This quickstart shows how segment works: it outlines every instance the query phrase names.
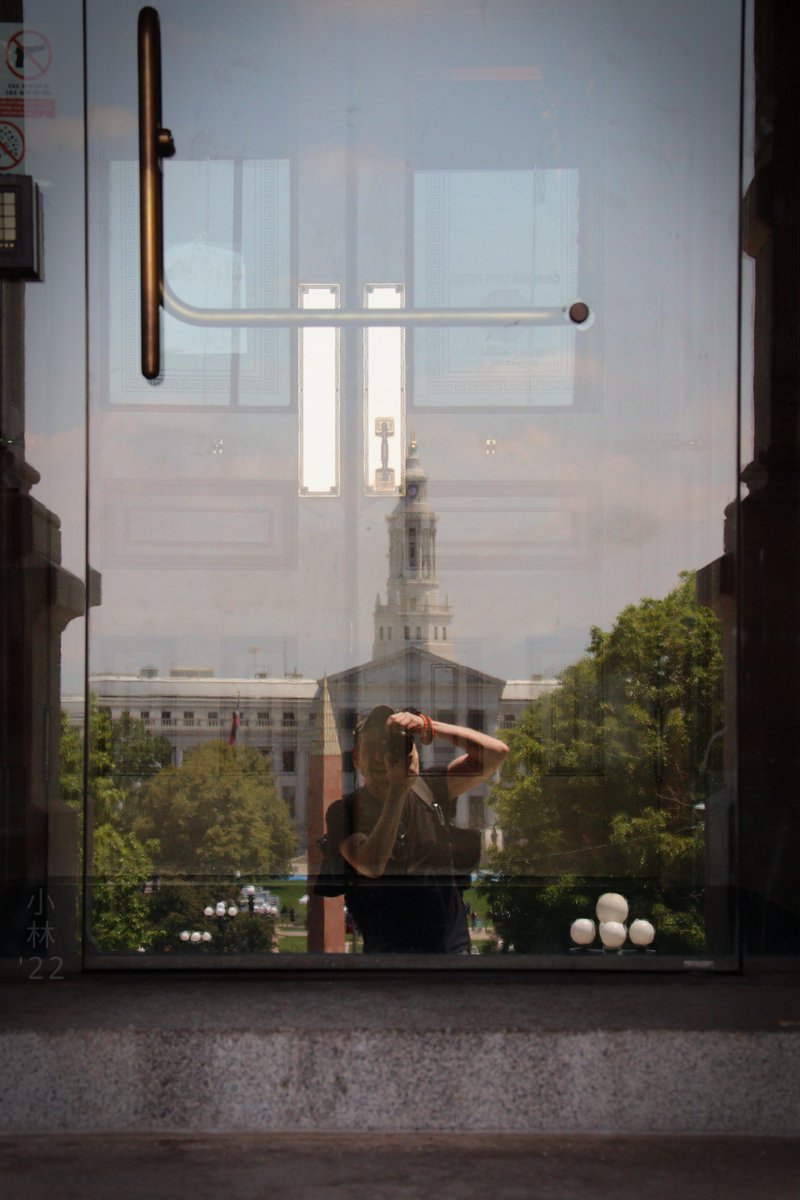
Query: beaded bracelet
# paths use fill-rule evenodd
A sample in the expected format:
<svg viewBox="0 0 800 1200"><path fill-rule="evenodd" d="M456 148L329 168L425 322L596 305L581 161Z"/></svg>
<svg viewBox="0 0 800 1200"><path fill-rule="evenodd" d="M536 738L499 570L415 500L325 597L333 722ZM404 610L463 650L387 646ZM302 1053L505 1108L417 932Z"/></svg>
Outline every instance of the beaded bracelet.
<svg viewBox="0 0 800 1200"><path fill-rule="evenodd" d="M428 745L433 741L435 734L431 718L425 714L421 713L419 715L424 723L424 729L420 736L420 739L423 745Z"/></svg>

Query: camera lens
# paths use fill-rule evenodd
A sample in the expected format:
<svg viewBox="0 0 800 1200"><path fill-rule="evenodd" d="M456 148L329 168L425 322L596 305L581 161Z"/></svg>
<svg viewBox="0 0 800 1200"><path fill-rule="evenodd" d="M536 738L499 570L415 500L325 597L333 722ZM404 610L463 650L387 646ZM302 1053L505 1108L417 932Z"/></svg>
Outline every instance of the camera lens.
<svg viewBox="0 0 800 1200"><path fill-rule="evenodd" d="M394 727L389 731L387 739L386 751L392 762L404 761L408 756L413 746L413 737L406 731L398 727Z"/></svg>

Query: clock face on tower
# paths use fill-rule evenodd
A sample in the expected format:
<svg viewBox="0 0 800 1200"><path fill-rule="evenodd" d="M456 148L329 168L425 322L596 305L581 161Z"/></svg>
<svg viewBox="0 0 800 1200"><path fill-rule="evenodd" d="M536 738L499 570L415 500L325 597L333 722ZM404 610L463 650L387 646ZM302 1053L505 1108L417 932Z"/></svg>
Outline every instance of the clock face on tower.
<svg viewBox="0 0 800 1200"><path fill-rule="evenodd" d="M414 482L408 485L406 490L406 494L408 498L413 499L417 496L418 492L418 487Z"/></svg>

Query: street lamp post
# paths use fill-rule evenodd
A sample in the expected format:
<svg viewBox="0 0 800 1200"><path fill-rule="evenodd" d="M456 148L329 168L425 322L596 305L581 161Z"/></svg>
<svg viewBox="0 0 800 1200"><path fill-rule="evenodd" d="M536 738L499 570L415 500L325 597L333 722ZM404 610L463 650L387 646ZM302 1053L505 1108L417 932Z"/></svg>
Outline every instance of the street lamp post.
<svg viewBox="0 0 800 1200"><path fill-rule="evenodd" d="M232 903L220 900L213 904L207 905L203 910L203 916L209 921L216 919L217 929L216 939L217 945L217 952L222 953L225 948L226 932L229 922L237 917L245 909ZM264 916L277 915L277 910L266 903L257 901L257 889L251 885L245 889L247 904L247 915L254 915ZM199 947L214 941L214 935L207 930L193 930L185 929L180 934L181 941L190 945Z"/></svg>

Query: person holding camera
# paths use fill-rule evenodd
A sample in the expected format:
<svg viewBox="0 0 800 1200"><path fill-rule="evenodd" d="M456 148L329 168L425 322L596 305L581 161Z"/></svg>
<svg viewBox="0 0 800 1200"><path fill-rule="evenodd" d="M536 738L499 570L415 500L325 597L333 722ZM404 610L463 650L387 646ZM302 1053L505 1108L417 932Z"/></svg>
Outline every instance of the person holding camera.
<svg viewBox="0 0 800 1200"><path fill-rule="evenodd" d="M326 850L328 866L315 885L317 895L345 894L348 909L363 938L365 953L470 953L470 941L462 892L480 858L480 832L456 828L451 821L457 797L494 773L501 766L508 747L499 740L475 730L439 722L413 708L396 712L387 706L377 706L355 729L353 761L364 782L355 792L331 805L327 814ZM462 752L442 769L421 774L416 736L424 745L441 738Z"/></svg>

